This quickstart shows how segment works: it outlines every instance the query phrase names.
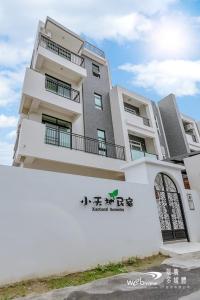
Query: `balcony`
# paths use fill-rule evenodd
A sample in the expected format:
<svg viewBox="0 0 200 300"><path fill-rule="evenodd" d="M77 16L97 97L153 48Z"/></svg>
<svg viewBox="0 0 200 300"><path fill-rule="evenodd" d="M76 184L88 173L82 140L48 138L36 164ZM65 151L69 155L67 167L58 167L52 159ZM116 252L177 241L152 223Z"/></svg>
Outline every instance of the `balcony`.
<svg viewBox="0 0 200 300"><path fill-rule="evenodd" d="M56 129L46 126L45 143L47 144L62 147L69 148L74 150L83 151L89 153L103 156L107 157L121 160L125 160L125 154L124 147L110 143L101 141L91 138L76 134L68 132L63 129Z"/></svg>
<svg viewBox="0 0 200 300"><path fill-rule="evenodd" d="M50 39L43 35L41 35L39 40L38 47L35 57L35 63L33 63L33 67L37 69L41 69L42 67L47 68L55 72L60 72L66 76L70 79L78 83L87 76L86 70L84 67L84 58L73 52L56 43Z"/></svg>
<svg viewBox="0 0 200 300"><path fill-rule="evenodd" d="M143 120L143 125L150 127L150 120L148 118L144 117L140 116L142 115L137 115L135 111L135 110L132 109L125 106L125 108L124 106L125 111L135 116L137 117L135 118L141 118L142 122Z"/></svg>
<svg viewBox="0 0 200 300"><path fill-rule="evenodd" d="M42 35L41 36L39 44L43 47L64 58L79 66L85 67L84 66L84 58L78 55L54 42L46 37Z"/></svg>
<svg viewBox="0 0 200 300"><path fill-rule="evenodd" d="M104 51L103 51L90 43L86 41L84 43L84 48L85 48L91 51L92 52L93 52L97 55L103 58L104 59L105 59L105 55Z"/></svg>
<svg viewBox="0 0 200 300"><path fill-rule="evenodd" d="M60 130L48 128L48 125L27 119L23 119L21 125L18 144L16 150L14 161L16 165L22 162L26 165L38 161L54 165L57 171L57 165L64 166L62 167L68 169L76 168L78 171L80 167L88 172L89 177L93 169L104 170L111 172L116 172L121 174L120 168L126 163L124 160L124 148L110 143L104 143L97 140L88 138L81 135L68 132L64 129ZM72 127L73 129L73 122Z"/></svg>
<svg viewBox="0 0 200 300"><path fill-rule="evenodd" d="M133 144L131 143L130 143L131 159L134 161L144 157L146 157L156 160L158 160L158 155L156 154L146 152L141 150L135 149Z"/></svg>
<svg viewBox="0 0 200 300"><path fill-rule="evenodd" d="M60 96L76 102L79 103L80 103L80 92L70 87L69 86L69 85L58 80L50 76L46 75L45 78L45 89Z"/></svg>
<svg viewBox="0 0 200 300"><path fill-rule="evenodd" d="M103 51L90 43L86 41L84 42L84 46L82 50L82 54L87 55L87 57L89 57L93 60L94 60L99 63L104 65L106 64L106 60L104 51Z"/></svg>
<svg viewBox="0 0 200 300"><path fill-rule="evenodd" d="M80 102L80 95L79 91L71 88L66 84L58 80L48 76L42 74L31 69L27 68L24 81L22 93L22 100L20 110L22 113L24 110L29 111L33 109L33 103L35 103L35 108L37 111L37 106L41 103L44 107L52 109L55 111L61 112L71 116L77 116L82 114L82 105Z"/></svg>

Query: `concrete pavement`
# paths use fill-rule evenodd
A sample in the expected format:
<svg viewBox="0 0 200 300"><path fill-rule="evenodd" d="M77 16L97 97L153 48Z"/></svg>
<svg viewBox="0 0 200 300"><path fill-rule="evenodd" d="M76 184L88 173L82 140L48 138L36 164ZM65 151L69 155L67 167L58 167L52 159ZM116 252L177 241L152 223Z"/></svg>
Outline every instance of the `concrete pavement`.
<svg viewBox="0 0 200 300"><path fill-rule="evenodd" d="M108 278L97 280L90 283L74 287L69 287L53 291L40 295L30 295L30 296L17 299L24 300L130 300L155 300L159 299L166 300L174 300L178 299L183 300L200 300L200 248L199 244L183 243L164 245L164 252L169 251L172 257L165 260L160 266L149 269L142 272L134 272L118 275Z"/></svg>

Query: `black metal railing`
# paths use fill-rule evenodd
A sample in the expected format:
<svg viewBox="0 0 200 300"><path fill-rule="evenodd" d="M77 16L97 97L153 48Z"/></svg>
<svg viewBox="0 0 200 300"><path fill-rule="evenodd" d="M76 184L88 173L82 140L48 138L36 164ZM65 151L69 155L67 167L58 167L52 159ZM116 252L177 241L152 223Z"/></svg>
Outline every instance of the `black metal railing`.
<svg viewBox="0 0 200 300"><path fill-rule="evenodd" d="M93 52L103 58L105 58L105 54L104 51L103 51L92 44L86 41L84 43L84 47L89 50Z"/></svg>
<svg viewBox="0 0 200 300"><path fill-rule="evenodd" d="M48 38L42 35L40 37L40 42L39 42L41 46L66 59L79 66L84 67L84 58L73 52L69 50L54 42Z"/></svg>
<svg viewBox="0 0 200 300"><path fill-rule="evenodd" d="M85 152L99 155L121 160L125 160L125 150L123 146L116 145L108 142L99 141L99 140L83 136L69 132L69 129L66 128L66 131L64 128L60 129L57 129L47 126L46 125L45 143L48 144L72 149Z"/></svg>
<svg viewBox="0 0 200 300"><path fill-rule="evenodd" d="M45 78L45 86L46 90L47 90L58 95L71 100L79 103L80 101L80 92L63 83L58 80L46 75Z"/></svg>
<svg viewBox="0 0 200 300"><path fill-rule="evenodd" d="M124 109L126 112L133 114L143 119L143 124L146 126L150 127L150 120L147 118L137 114L135 110L125 106Z"/></svg>

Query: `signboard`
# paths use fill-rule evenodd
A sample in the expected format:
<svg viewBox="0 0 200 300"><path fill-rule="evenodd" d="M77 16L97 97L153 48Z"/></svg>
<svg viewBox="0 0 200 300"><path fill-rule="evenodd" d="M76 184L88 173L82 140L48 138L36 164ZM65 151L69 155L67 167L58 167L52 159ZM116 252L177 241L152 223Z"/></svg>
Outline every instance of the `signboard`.
<svg viewBox="0 0 200 300"><path fill-rule="evenodd" d="M122 197L119 193L118 189L115 190L109 193L107 197L97 196L95 196L91 198L89 198L86 196L80 201L83 206L91 208L92 211L97 211L106 212L111 211L118 212L116 211L122 212L133 207L133 198L129 196L130 197Z"/></svg>

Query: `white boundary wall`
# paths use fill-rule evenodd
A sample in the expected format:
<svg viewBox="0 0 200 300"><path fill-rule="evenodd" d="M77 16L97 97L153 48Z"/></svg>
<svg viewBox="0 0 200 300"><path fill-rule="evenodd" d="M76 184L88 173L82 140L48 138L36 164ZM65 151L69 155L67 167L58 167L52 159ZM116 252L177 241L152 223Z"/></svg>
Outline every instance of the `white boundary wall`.
<svg viewBox="0 0 200 300"><path fill-rule="evenodd" d="M26 278L37 277L56 273L77 271L112 261L118 261L126 257L151 255L159 251L162 241L156 203L153 199L152 189L143 184L137 184L72 175L1 166L0 171L0 238L1 242L0 253L0 284ZM93 212L87 207L83 207L80 202L84 196L92 197L100 195L103 197L116 188L119 189L119 194L125 197L133 197L135 205L124 212Z"/></svg>
<svg viewBox="0 0 200 300"><path fill-rule="evenodd" d="M153 183L158 172L163 171L177 179L176 182L183 198L183 201L189 233L192 241L200 241L200 208L198 195L195 194L196 210L189 212L186 201L185 191L181 185L180 178L180 168L165 163L154 163L146 160L128 167L125 171L127 175L127 180L132 182L125 182L80 176L4 166L0 166L0 239L1 243L0 252L0 284L7 283L24 279L83 270L102 264L116 261L133 256L143 257L157 253L162 245L162 239L157 206L155 198ZM119 189L119 195L125 198L131 196L134 200L134 206L122 212L93 212L90 207L85 207L79 202L87 195L89 200L95 196L105 197L114 189Z"/></svg>

